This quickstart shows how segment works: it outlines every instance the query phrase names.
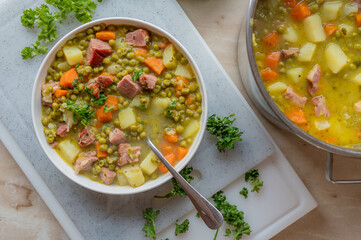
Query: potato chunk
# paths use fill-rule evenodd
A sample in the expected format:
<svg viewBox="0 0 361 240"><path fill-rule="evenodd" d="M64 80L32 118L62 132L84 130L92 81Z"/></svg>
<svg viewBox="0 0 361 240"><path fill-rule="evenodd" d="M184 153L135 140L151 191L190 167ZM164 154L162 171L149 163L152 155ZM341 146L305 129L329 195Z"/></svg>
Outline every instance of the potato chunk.
<svg viewBox="0 0 361 240"><path fill-rule="evenodd" d="M183 134L182 133L183 138L188 138L194 136L198 131L200 127L200 126L199 122L196 120L194 119L189 122L189 123L185 128Z"/></svg>
<svg viewBox="0 0 361 240"><path fill-rule="evenodd" d="M81 62L83 59L82 51L78 48L75 46L66 46L62 48L67 61L69 65L75 65Z"/></svg>
<svg viewBox="0 0 361 240"><path fill-rule="evenodd" d="M354 82L361 86L361 73L359 73L353 77L352 80Z"/></svg>
<svg viewBox="0 0 361 240"><path fill-rule="evenodd" d="M287 77L293 81L294 83L298 83L300 80L304 78L303 72L303 68L292 68L294 69L289 69L287 72Z"/></svg>
<svg viewBox="0 0 361 240"><path fill-rule="evenodd" d="M277 82L275 83L274 83L268 86L267 90L270 92L281 92L287 89L287 85L281 82Z"/></svg>
<svg viewBox="0 0 361 240"><path fill-rule="evenodd" d="M121 110L118 115L119 119L120 127L123 129L125 129L129 127L134 124L136 124L136 116L133 109L129 107L128 108Z"/></svg>
<svg viewBox="0 0 361 240"><path fill-rule="evenodd" d="M326 35L323 28L321 18L318 14L315 14L308 17L304 20L304 28L309 40L312 42L320 42L325 41L326 37Z"/></svg>
<svg viewBox="0 0 361 240"><path fill-rule="evenodd" d="M331 20L335 20L337 18L339 11L340 10L342 6L342 2L336 1L332 2L325 2L322 6L320 10L320 13L324 22L327 22Z"/></svg>
<svg viewBox="0 0 361 240"><path fill-rule="evenodd" d="M140 164L140 167L143 172L149 175L150 175L155 172L158 166L158 164L156 162L157 158L153 151L150 151L148 155L145 158Z"/></svg>
<svg viewBox="0 0 361 240"><path fill-rule="evenodd" d="M192 75L189 69L189 65L178 64L176 70L174 74L177 76L181 76L187 78L187 79L191 79L192 77Z"/></svg>
<svg viewBox="0 0 361 240"><path fill-rule="evenodd" d="M123 186L128 185L128 182L125 176L123 171L119 170L117 172L117 179L120 186Z"/></svg>
<svg viewBox="0 0 361 240"><path fill-rule="evenodd" d="M58 146L59 152L58 152L59 154L63 159L64 160L70 164L73 164L77 157L81 151L81 150L77 142L73 140L69 139L64 139L66 140L61 141Z"/></svg>
<svg viewBox="0 0 361 240"><path fill-rule="evenodd" d="M177 66L177 62L175 56L174 57L175 51L172 43L165 48L165 49L163 53L163 63L167 69L173 69Z"/></svg>
<svg viewBox="0 0 361 240"><path fill-rule="evenodd" d="M138 187L145 183L145 179L141 169L139 168L138 164L130 164L123 167L121 167L121 170L124 174L128 182L131 187Z"/></svg>
<svg viewBox="0 0 361 240"><path fill-rule="evenodd" d="M283 38L287 41L289 42L294 43L298 41L298 35L296 30L292 27L288 27L285 32L285 34L283 34Z"/></svg>
<svg viewBox="0 0 361 240"><path fill-rule="evenodd" d="M334 43L331 43L326 47L325 52L325 58L328 64L329 68L333 73L337 73L342 70L342 69L345 65L349 63L350 60L338 45Z"/></svg>
<svg viewBox="0 0 361 240"><path fill-rule="evenodd" d="M307 62L311 61L313 56L316 49L316 44L312 43L306 43L300 50L300 52L297 58L298 58L299 61L303 62Z"/></svg>
<svg viewBox="0 0 361 240"><path fill-rule="evenodd" d="M170 99L168 98L162 98L156 97L152 102L152 107L151 105L152 111L150 111L156 115L160 115L159 114L163 113L164 110L169 107L170 103Z"/></svg>

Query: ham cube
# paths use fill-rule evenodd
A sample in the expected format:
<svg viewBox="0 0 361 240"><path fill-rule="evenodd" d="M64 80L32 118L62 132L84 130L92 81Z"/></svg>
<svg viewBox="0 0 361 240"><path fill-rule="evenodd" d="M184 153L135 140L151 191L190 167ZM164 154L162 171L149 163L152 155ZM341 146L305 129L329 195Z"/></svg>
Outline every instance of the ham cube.
<svg viewBox="0 0 361 240"><path fill-rule="evenodd" d="M138 47L146 47L148 42L149 42L149 35L148 31L142 29L138 29L138 30L131 32L127 33L126 36L126 40L130 45Z"/></svg>
<svg viewBox="0 0 361 240"><path fill-rule="evenodd" d="M109 56L113 51L111 47L107 42L97 39L91 39L87 50L87 54L86 61L87 65L89 65L93 67L100 65L102 62L104 57Z"/></svg>
<svg viewBox="0 0 361 240"><path fill-rule="evenodd" d="M108 185L112 184L116 175L116 173L115 172L108 169L109 168L102 167L100 174L100 176L104 184Z"/></svg>
<svg viewBox="0 0 361 240"><path fill-rule="evenodd" d="M83 171L90 170L92 166L92 163L98 160L98 158L95 151L90 151L92 152L81 153L78 158L74 164L74 169L76 174L79 174L80 171Z"/></svg>
<svg viewBox="0 0 361 240"><path fill-rule="evenodd" d="M146 89L150 89L153 90L157 82L157 77L151 74L142 74L139 78L139 82L142 86L142 87Z"/></svg>
<svg viewBox="0 0 361 240"><path fill-rule="evenodd" d="M91 131L90 131L89 127L85 128L84 128L79 132L78 137L78 143L80 147L85 147L91 144L95 141L95 137Z"/></svg>
<svg viewBox="0 0 361 240"><path fill-rule="evenodd" d="M142 89L141 88L138 83L133 82L129 73L128 75L124 76L117 86L118 90L125 95L130 98L134 98L137 94L141 92Z"/></svg>
<svg viewBox="0 0 361 240"><path fill-rule="evenodd" d="M113 145L118 145L127 141L127 137L124 132L119 129L120 128L115 128L114 130L109 133L109 139L110 143L115 144Z"/></svg>
<svg viewBox="0 0 361 240"><path fill-rule="evenodd" d="M141 153L140 150L142 149L139 147L131 147L131 145L129 144L120 144L118 150L118 152L120 156L117 163L119 166L123 166L129 163L135 163L139 161L139 157Z"/></svg>

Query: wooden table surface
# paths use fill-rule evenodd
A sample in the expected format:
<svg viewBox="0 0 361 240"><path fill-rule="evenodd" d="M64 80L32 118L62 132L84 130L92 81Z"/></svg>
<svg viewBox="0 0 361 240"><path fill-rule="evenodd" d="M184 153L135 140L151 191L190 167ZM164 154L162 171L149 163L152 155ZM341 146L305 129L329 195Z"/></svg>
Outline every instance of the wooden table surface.
<svg viewBox="0 0 361 240"><path fill-rule="evenodd" d="M361 185L333 185L325 180L325 152L306 143L294 135L278 128L268 122L249 102L271 135L318 203L318 207L292 225L275 236L274 240L322 239L333 240L361 239ZM61 240L68 239L66 234L36 192L0 141L0 239L57 239ZM247 0L179 0L179 3L218 59L244 96L246 96L241 81L237 66L237 40L241 23L247 4ZM361 162L357 159L343 158L336 155L335 162L335 177L351 179L361 177Z"/></svg>

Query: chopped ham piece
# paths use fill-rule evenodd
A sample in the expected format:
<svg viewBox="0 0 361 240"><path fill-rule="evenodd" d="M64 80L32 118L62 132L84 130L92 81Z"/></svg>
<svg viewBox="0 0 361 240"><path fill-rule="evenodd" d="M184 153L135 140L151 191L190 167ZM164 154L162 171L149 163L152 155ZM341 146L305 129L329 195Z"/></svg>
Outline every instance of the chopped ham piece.
<svg viewBox="0 0 361 240"><path fill-rule="evenodd" d="M307 101L307 97L302 97L295 93L291 87L288 87L284 93L285 97L293 102L298 106L303 108Z"/></svg>
<svg viewBox="0 0 361 240"><path fill-rule="evenodd" d="M88 85L87 83L87 88L90 89L90 93L96 97L97 98L99 98L100 94L100 91L99 84L96 79L92 78L94 79L89 80Z"/></svg>
<svg viewBox="0 0 361 240"><path fill-rule="evenodd" d="M135 163L139 161L139 157L141 153L140 150L142 149L139 147L131 147L131 145L129 144L120 144L118 150L118 152L120 156L117 163L119 166L123 166L129 163Z"/></svg>
<svg viewBox="0 0 361 240"><path fill-rule="evenodd" d="M53 102L52 95L54 92L56 90L61 88L59 82L54 82L52 83L44 84L42 87L42 104L46 106L51 106L52 102ZM47 92L46 90L50 85L53 89L53 91L51 92Z"/></svg>
<svg viewBox="0 0 361 240"><path fill-rule="evenodd" d="M142 74L139 78L139 82L142 86L143 88L148 89L154 89L155 86L157 82L157 77L151 74Z"/></svg>
<svg viewBox="0 0 361 240"><path fill-rule="evenodd" d="M281 52L284 58L288 58L294 56L294 55L299 53L300 52L299 48L288 48L290 49L285 49L281 50Z"/></svg>
<svg viewBox="0 0 361 240"><path fill-rule="evenodd" d="M107 42L97 39L91 39L87 50L86 64L91 66L94 67L99 65L102 64L103 58L110 55L113 51L111 47Z"/></svg>
<svg viewBox="0 0 361 240"><path fill-rule="evenodd" d="M92 152L81 153L78 158L74 164L74 169L76 174L79 174L80 171L83 171L90 170L92 166L92 163L98 160L98 158L95 151L90 151Z"/></svg>
<svg viewBox="0 0 361 240"><path fill-rule="evenodd" d="M64 137L67 132L68 129L67 124L68 123L62 122L60 123L59 123L57 131L57 135L61 137Z"/></svg>
<svg viewBox="0 0 361 240"><path fill-rule="evenodd" d="M127 141L127 137L124 132L117 128L114 129L114 130L109 133L109 139L110 143L115 144L113 145L118 145L122 143L125 143Z"/></svg>
<svg viewBox="0 0 361 240"><path fill-rule="evenodd" d="M315 113L317 116L324 115L326 118L330 117L330 113L328 108L326 104L326 100L324 96L322 95L318 96L317 96L312 99L312 103L314 104L315 108Z"/></svg>
<svg viewBox="0 0 361 240"><path fill-rule="evenodd" d="M360 101L356 103L355 102L354 107L355 111L360 112L361 114L361 101Z"/></svg>
<svg viewBox="0 0 361 240"><path fill-rule="evenodd" d="M91 131L90 132L89 127L85 128L84 128L79 132L78 137L78 143L80 147L84 147L89 145L93 143L95 141L95 137Z"/></svg>
<svg viewBox="0 0 361 240"><path fill-rule="evenodd" d="M142 29L138 29L138 30L131 32L127 33L126 36L126 40L130 45L138 47L146 47L148 42L149 42L149 35L148 31Z"/></svg>
<svg viewBox="0 0 361 240"><path fill-rule="evenodd" d="M111 77L112 76L99 75L97 79L98 84L99 83L101 91L103 91L113 83L113 81Z"/></svg>
<svg viewBox="0 0 361 240"><path fill-rule="evenodd" d="M125 95L130 98L134 98L137 94L141 92L141 87L136 83L132 81L131 76L129 73L128 75L124 76L117 86L118 90Z"/></svg>
<svg viewBox="0 0 361 240"><path fill-rule="evenodd" d="M109 168L102 167L100 174L100 176L104 184L108 185L112 184L116 175L116 173L115 172L108 169Z"/></svg>
<svg viewBox="0 0 361 240"><path fill-rule="evenodd" d="M321 70L319 65L317 63L311 70L306 78L310 81L311 84L308 89L310 95L313 96L318 89L319 88L318 84L320 80L321 74Z"/></svg>

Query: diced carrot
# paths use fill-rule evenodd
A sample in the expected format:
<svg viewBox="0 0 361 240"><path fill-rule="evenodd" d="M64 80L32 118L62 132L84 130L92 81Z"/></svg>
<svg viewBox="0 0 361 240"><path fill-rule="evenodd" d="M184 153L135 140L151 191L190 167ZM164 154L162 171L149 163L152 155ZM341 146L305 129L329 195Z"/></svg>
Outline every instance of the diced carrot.
<svg viewBox="0 0 361 240"><path fill-rule="evenodd" d="M286 116L293 122L297 124L303 124L307 123L307 121L304 113L303 110L299 109L295 109L286 112Z"/></svg>
<svg viewBox="0 0 361 240"><path fill-rule="evenodd" d="M100 143L98 142L96 142L96 147L97 157L100 158L104 158L108 156L109 154L106 152L100 150Z"/></svg>
<svg viewBox="0 0 361 240"><path fill-rule="evenodd" d="M334 144L335 146L336 142L336 141L333 137L329 136L327 137L326 137L325 141L330 144Z"/></svg>
<svg viewBox="0 0 361 240"><path fill-rule="evenodd" d="M144 57L145 58L146 58L148 51L146 49L142 48L139 48L135 50L135 55Z"/></svg>
<svg viewBox="0 0 361 240"><path fill-rule="evenodd" d="M112 111L113 110L117 110L118 108L119 100L117 96L111 95L107 95L107 100L106 100L104 105L107 105L109 107L113 107Z"/></svg>
<svg viewBox="0 0 361 240"><path fill-rule="evenodd" d="M96 116L98 121L104 123L104 122L108 122L112 120L112 112L110 111L105 113L104 110L104 106L103 106L96 111Z"/></svg>
<svg viewBox="0 0 361 240"><path fill-rule="evenodd" d="M294 8L297 4L297 0L284 0L284 7L290 8Z"/></svg>
<svg viewBox="0 0 361 240"><path fill-rule="evenodd" d="M271 52L267 54L265 62L266 67L268 67L272 69L273 70L277 69L281 56L281 53L279 52Z"/></svg>
<svg viewBox="0 0 361 240"><path fill-rule="evenodd" d="M293 20L298 21L304 20L306 18L311 15L311 11L306 2L304 1L303 1L298 4L291 10L290 14L293 19Z"/></svg>
<svg viewBox="0 0 361 240"><path fill-rule="evenodd" d="M161 74L165 67L161 58L152 57L145 60L145 64L150 68L156 73L159 75Z"/></svg>
<svg viewBox="0 0 361 240"><path fill-rule="evenodd" d="M175 165L175 156L172 152L172 154L167 154L169 155L164 156L169 163L173 166ZM158 165L159 170L163 173L167 173L168 171L168 170L165 166L164 164L160 164L162 165Z"/></svg>
<svg viewBox="0 0 361 240"><path fill-rule="evenodd" d="M109 76L113 81L115 79L114 76L109 73L105 72L104 72L100 75L105 76Z"/></svg>
<svg viewBox="0 0 361 240"><path fill-rule="evenodd" d="M58 89L54 91L54 95L58 98L62 96L65 96L67 94L68 90L64 90Z"/></svg>
<svg viewBox="0 0 361 240"><path fill-rule="evenodd" d="M193 104L195 100L195 97L190 95L188 95L188 97L186 99L186 105L189 106Z"/></svg>
<svg viewBox="0 0 361 240"><path fill-rule="evenodd" d="M72 68L63 74L60 79L60 85L64 87L72 88L73 87L72 84L74 80L79 78L78 74L77 73L75 68Z"/></svg>
<svg viewBox="0 0 361 240"><path fill-rule="evenodd" d="M163 49L167 48L167 46L171 44L170 42L166 43L161 42L159 43L158 44L159 48Z"/></svg>
<svg viewBox="0 0 361 240"><path fill-rule="evenodd" d="M277 46L279 42L280 38L278 33L277 32L273 32L269 34L263 39L263 42L267 48L273 48Z"/></svg>
<svg viewBox="0 0 361 240"><path fill-rule="evenodd" d="M183 89L184 88L189 86L189 81L185 78L181 76L176 76L176 80L177 82L176 87L176 91L179 91Z"/></svg>
<svg viewBox="0 0 361 240"><path fill-rule="evenodd" d="M361 130L357 129L359 130L356 130L355 136L358 138L360 138L361 136Z"/></svg>
<svg viewBox="0 0 361 240"><path fill-rule="evenodd" d="M326 24L324 28L325 33L327 36L331 36L332 35L338 30L338 26L334 24Z"/></svg>
<svg viewBox="0 0 361 240"><path fill-rule="evenodd" d="M176 131L170 131L172 132L168 132L163 134L163 138L170 143L174 143L178 141L178 136Z"/></svg>
<svg viewBox="0 0 361 240"><path fill-rule="evenodd" d="M361 25L361 13L357 13L355 17L356 24L359 28Z"/></svg>
<svg viewBox="0 0 361 240"><path fill-rule="evenodd" d="M181 160L187 155L188 151L188 149L183 147L178 147L177 146L176 151L177 160Z"/></svg>
<svg viewBox="0 0 361 240"><path fill-rule="evenodd" d="M114 32L110 31L100 31L96 33L96 38L97 38L104 41L108 41L112 39L115 40L116 38L116 36Z"/></svg>
<svg viewBox="0 0 361 240"><path fill-rule="evenodd" d="M278 78L278 74L274 71L269 68L266 68L261 71L261 76L264 81L270 82L276 80Z"/></svg>
<svg viewBox="0 0 361 240"><path fill-rule="evenodd" d="M161 151L164 156L167 155L172 154L174 151L174 146L168 143L163 143L160 147Z"/></svg>

